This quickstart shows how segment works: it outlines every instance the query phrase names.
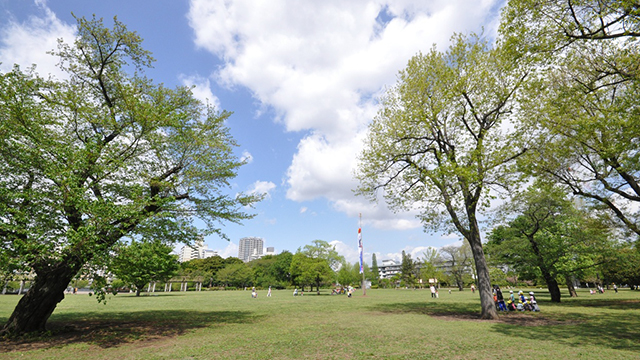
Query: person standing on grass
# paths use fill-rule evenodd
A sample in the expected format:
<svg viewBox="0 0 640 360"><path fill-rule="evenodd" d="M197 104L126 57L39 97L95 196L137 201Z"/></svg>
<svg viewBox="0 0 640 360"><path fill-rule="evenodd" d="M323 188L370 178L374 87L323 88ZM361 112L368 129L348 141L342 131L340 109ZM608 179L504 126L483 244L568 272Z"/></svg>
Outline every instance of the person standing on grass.
<svg viewBox="0 0 640 360"><path fill-rule="evenodd" d="M497 300L499 310L504 311L506 311L507 310L501 290L497 284L495 287L495 289Z"/></svg>
<svg viewBox="0 0 640 360"><path fill-rule="evenodd" d="M271 297L271 286L269 286L268 290L267 297Z"/></svg>
<svg viewBox="0 0 640 360"><path fill-rule="evenodd" d="M431 297L434 298L436 297L436 290L434 285L432 284L431 283L430 289L431 293Z"/></svg>
<svg viewBox="0 0 640 360"><path fill-rule="evenodd" d="M613 290L614 288L615 293L618 293L618 289L616 284L614 282L613 286Z"/></svg>
<svg viewBox="0 0 640 360"><path fill-rule="evenodd" d="M297 296L298 292L297 288L295 288L293 294L294 297Z"/></svg>

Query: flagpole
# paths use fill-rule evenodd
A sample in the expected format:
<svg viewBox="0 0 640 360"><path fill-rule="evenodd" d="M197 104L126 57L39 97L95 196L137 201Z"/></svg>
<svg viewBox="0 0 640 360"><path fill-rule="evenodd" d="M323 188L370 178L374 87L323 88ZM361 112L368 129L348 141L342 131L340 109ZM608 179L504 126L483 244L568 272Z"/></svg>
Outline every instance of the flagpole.
<svg viewBox="0 0 640 360"><path fill-rule="evenodd" d="M363 296L366 296L366 284L365 280L364 263L363 257L364 253L363 244L362 246L362 241L360 241L361 249L360 248L361 253L361 257L362 275L362 282ZM361 232L361 219L362 217L360 212L359 215L359 228Z"/></svg>

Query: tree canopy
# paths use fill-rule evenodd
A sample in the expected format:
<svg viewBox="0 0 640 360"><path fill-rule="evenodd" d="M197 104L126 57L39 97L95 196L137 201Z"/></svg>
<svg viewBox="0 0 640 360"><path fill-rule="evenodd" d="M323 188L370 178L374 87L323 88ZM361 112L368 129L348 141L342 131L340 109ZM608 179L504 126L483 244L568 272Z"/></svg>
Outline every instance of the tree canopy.
<svg viewBox="0 0 640 360"><path fill-rule="evenodd" d="M177 256L171 254L173 247L158 241L133 241L129 244L117 246L116 254L108 268L115 276L126 284L132 284L136 291L136 296L139 296L144 287L151 282L163 282L171 278L179 267Z"/></svg>
<svg viewBox="0 0 640 360"><path fill-rule="evenodd" d="M523 152L514 140L515 132L508 132L507 122L511 117L517 94L528 72L500 49L490 49L486 42L476 36L454 36L449 50L443 53L433 49L427 53L414 56L399 74L397 84L388 91L382 101L381 108L371 125L356 175L360 182L359 193L374 199L381 193L392 208L403 210L419 208L425 228L448 232L457 231L468 241L472 249L479 280L483 318L497 318L491 294L490 280L484 257L478 219L479 213L489 205L489 190L498 186L509 186L514 172L508 170L514 159Z"/></svg>
<svg viewBox="0 0 640 360"><path fill-rule="evenodd" d="M20 301L2 331L16 333L44 330L47 319L64 296L64 290L71 279L89 262L99 263L121 238L141 236L190 242L205 234L223 234L219 226L220 221L238 222L251 217L243 208L260 199L254 196L227 194L229 183L242 163L232 153L236 145L224 123L231 114L196 100L188 87L170 89L145 77L143 70L154 62L149 52L142 47L142 39L115 18L111 29L105 27L101 19L78 18L78 37L73 44L60 42L55 55L67 77L63 79L41 78L31 69L24 71L16 66L11 72L0 74L0 190L0 236L3 256L18 260L37 275L29 292ZM203 221L206 228L199 230L193 225L195 218Z"/></svg>

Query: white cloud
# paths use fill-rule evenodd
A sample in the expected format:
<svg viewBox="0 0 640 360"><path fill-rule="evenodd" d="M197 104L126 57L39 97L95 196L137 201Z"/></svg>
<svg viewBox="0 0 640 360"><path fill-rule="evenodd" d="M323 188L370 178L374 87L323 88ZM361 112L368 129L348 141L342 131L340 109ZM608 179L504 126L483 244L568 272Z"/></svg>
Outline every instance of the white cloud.
<svg viewBox="0 0 640 360"><path fill-rule="evenodd" d="M306 207L301 207L300 209L300 213L302 214L307 212L308 208Z"/></svg>
<svg viewBox="0 0 640 360"><path fill-rule="evenodd" d="M248 164L253 162L253 157L251 153L245 150L246 151L243 151L242 155L240 159L240 160L245 162Z"/></svg>
<svg viewBox="0 0 640 360"><path fill-rule="evenodd" d="M219 256L223 258L234 257L238 257L238 253L239 247L238 245L232 242L229 242L227 246L223 249L216 249L216 252L217 250Z"/></svg>
<svg viewBox="0 0 640 360"><path fill-rule="evenodd" d="M202 77L198 75L186 76L188 75L180 74L179 79L183 85L187 86L192 87L191 91L192 91L194 97L199 100L206 104L209 104L213 106L217 109L221 108L220 107L220 102L218 98L212 93L210 85L210 80Z"/></svg>
<svg viewBox="0 0 640 360"><path fill-rule="evenodd" d="M414 262L424 257L424 252L430 249L435 249L434 247L428 246L417 246L419 247L406 246L405 248L401 249L401 251L396 253L387 253L383 258L377 257L379 264L383 260L388 259L392 259L398 261L402 261L402 251L406 252L404 253L410 255Z"/></svg>
<svg viewBox="0 0 640 360"><path fill-rule="evenodd" d="M270 192L277 187L276 186L273 182L259 181L255 181L251 186L249 190L249 193L257 194L262 195L264 194L266 198L270 198Z"/></svg>
<svg viewBox="0 0 640 360"><path fill-rule="evenodd" d="M287 198L296 201L306 201L325 196L336 208L352 216L372 206L355 197L350 190L357 186L352 177L367 125L376 113L375 99L385 86L392 84L398 71L420 50L427 51L435 42L439 49L445 49L453 32L479 31L483 24L489 33L494 33L497 23L497 6L503 3L499 0L437 0L420 2L405 0L390 1L380 0L330 0L319 2L303 2L291 0L275 0L267 2L257 2L250 0L192 0L188 17L195 34L195 44L215 54L226 62L217 73L217 81L228 86L243 86L249 89L260 103L273 109L288 131L309 131L299 144L287 172ZM412 215L394 216L390 211L378 209L371 213L377 215L376 227L413 228L421 225L413 220Z"/></svg>
<svg viewBox="0 0 640 360"><path fill-rule="evenodd" d="M0 67L0 71L8 71L16 64L20 65L23 69L37 63L36 71L42 76L53 75L61 79L65 76L57 66L58 58L46 53L50 51L57 49L57 40L62 39L67 43L74 42L76 26L67 24L58 19L54 13L47 7L44 1L35 1L42 16L31 16L25 23L19 23L10 17L8 22L2 25L0 29Z"/></svg>
<svg viewBox="0 0 640 360"><path fill-rule="evenodd" d="M328 243L333 246L334 246L336 251L345 258L347 262L352 264L359 261L359 251L357 245L354 239L354 245L350 246L341 241L335 240Z"/></svg>

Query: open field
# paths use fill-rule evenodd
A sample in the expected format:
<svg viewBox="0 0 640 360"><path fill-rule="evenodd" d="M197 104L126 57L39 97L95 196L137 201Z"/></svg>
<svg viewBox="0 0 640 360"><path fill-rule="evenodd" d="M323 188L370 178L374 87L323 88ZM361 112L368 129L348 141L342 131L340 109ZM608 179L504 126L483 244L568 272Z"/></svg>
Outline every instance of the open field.
<svg viewBox="0 0 640 360"><path fill-rule="evenodd" d="M360 290L353 297L309 294L294 298L289 291L275 291L270 299L263 290L257 299L251 299L249 291L166 293L137 297L127 294L112 295L105 306L86 294L67 295L49 320L51 335L32 339L0 340L0 359L289 359L298 358L327 359L499 359L516 358L539 359L640 359L640 292L623 289L617 295L612 291L597 295L582 291L578 299L569 299L564 292L562 304L551 304L546 291L536 289L542 313L511 313L502 315L499 321L478 321L479 298L469 291L449 293L442 288L439 299L431 299L429 290L368 290L365 298ZM0 296L0 322L4 323L18 300L18 296Z"/></svg>

